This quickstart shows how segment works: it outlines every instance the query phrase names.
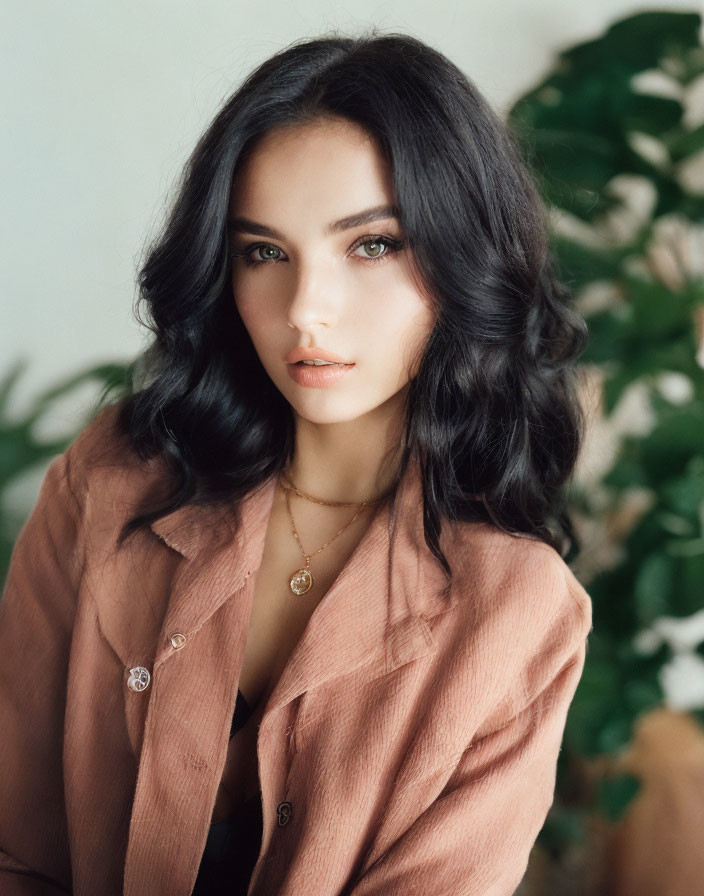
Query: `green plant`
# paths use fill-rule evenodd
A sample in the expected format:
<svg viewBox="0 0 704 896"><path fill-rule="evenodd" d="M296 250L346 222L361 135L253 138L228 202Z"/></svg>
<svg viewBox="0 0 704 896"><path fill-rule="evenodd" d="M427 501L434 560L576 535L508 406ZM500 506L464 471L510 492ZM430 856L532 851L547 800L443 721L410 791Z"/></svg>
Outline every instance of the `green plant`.
<svg viewBox="0 0 704 896"><path fill-rule="evenodd" d="M660 670L673 654L666 644L649 653L638 647L638 635L660 616L686 617L704 605L704 160L704 121L697 121L693 99L704 84L704 50L700 38L700 14L651 11L630 16L613 24L602 36L561 51L551 72L513 105L507 117L523 145L550 211L555 254L590 329L590 341L582 361L600 375L604 419L613 420L628 390L641 389L649 421L624 436L596 489L574 485L569 498L576 520L595 521L618 545L609 562L593 570L586 586L593 600L594 619L583 676L571 707L559 760L556 801L538 840L555 855L583 832L583 812L596 808L611 821L620 816L637 790L637 781L606 776L588 791L572 776L580 758L597 759L615 755L629 742L636 718L664 701ZM625 528L616 524L636 491L648 499Z"/></svg>
<svg viewBox="0 0 704 896"><path fill-rule="evenodd" d="M6 491L16 479L62 452L108 398L118 399L131 392L134 364L107 363L87 368L44 391L35 399L31 409L17 419L8 418L8 406L13 389L27 365L27 361L18 361L0 381L0 581L4 582L13 545L22 521L11 517L6 508ZM95 406L90 408L84 420L77 420L74 432L61 439L43 440L37 437L36 429L44 415L51 409L55 402L90 380L104 385Z"/></svg>

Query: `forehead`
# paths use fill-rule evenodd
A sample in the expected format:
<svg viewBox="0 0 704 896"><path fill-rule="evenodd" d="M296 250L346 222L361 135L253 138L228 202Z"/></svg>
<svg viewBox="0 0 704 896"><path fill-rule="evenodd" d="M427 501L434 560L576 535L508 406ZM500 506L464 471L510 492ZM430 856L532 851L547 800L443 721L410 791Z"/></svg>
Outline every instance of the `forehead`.
<svg viewBox="0 0 704 896"><path fill-rule="evenodd" d="M391 169L376 139L359 125L342 118L326 117L303 123L288 124L274 128L258 138L238 166L233 182L230 200L230 210L243 214L280 214L289 205L312 206L328 214L340 209L344 213L359 207L393 201L394 195Z"/></svg>

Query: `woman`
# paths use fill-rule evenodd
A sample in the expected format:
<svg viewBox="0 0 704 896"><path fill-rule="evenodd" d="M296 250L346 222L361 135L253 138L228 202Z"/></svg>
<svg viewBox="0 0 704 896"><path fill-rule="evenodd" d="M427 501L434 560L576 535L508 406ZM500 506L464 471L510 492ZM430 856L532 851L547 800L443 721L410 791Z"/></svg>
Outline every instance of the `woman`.
<svg viewBox="0 0 704 896"><path fill-rule="evenodd" d="M37 504L16 543L0 610L0 718L4 733L0 774L0 881L4 893L145 894L510 894L518 885L553 798L556 764L566 716L583 667L592 604L562 557L564 537L548 527L556 522L573 541L563 490L578 456L584 426L573 379L586 328L552 270L544 209L510 134L467 78L439 52L406 35L333 36L294 43L262 64L225 104L195 149L162 236L150 249L139 280L155 337L139 390L105 409L49 467Z"/></svg>

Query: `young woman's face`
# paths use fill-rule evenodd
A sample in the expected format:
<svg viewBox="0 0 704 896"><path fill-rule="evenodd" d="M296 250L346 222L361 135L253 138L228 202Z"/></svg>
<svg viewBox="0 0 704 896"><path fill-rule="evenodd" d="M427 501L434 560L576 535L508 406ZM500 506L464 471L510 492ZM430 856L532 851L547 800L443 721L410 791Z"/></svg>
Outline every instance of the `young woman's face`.
<svg viewBox="0 0 704 896"><path fill-rule="evenodd" d="M434 312L412 278L412 258L398 220L387 213L363 223L338 221L394 204L391 170L367 132L345 119L317 119L313 122L277 128L263 136L235 178L228 212L234 302L265 370L297 414L316 424L351 420L386 405L389 411L417 370L412 368L435 322ZM352 366L342 368L290 364L287 355L296 347L333 353ZM320 375L330 379L322 385Z"/></svg>

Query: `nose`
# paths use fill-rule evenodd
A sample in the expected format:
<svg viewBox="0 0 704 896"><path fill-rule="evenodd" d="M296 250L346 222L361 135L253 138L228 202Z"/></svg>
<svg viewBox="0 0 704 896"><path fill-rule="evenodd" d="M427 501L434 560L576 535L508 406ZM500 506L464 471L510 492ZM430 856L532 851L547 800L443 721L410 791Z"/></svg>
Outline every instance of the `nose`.
<svg viewBox="0 0 704 896"><path fill-rule="evenodd" d="M339 310L332 273L328 277L319 269L313 270L300 270L296 283L294 291L288 306L288 325L302 332L310 331L320 327L331 327L336 325L339 314Z"/></svg>

